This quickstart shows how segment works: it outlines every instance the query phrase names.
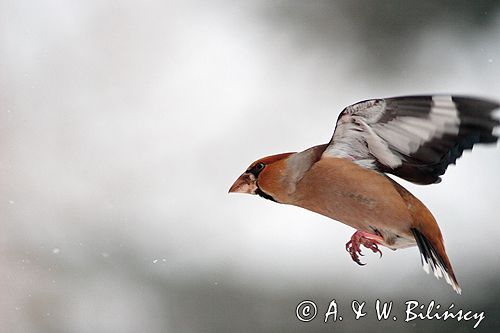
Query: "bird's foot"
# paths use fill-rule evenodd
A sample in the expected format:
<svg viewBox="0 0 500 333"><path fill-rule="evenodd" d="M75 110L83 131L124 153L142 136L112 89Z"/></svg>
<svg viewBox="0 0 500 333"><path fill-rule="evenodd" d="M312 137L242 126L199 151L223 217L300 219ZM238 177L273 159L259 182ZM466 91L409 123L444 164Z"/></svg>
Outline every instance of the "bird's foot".
<svg viewBox="0 0 500 333"><path fill-rule="evenodd" d="M379 248L377 244L383 242L383 238L379 236L375 235L369 233L364 231L358 230L351 236L351 240L346 244L346 250L350 253L351 257L357 264L361 265L365 265L360 261L359 256L364 256L361 252L361 245L371 250L375 253L379 253L382 258L382 253Z"/></svg>

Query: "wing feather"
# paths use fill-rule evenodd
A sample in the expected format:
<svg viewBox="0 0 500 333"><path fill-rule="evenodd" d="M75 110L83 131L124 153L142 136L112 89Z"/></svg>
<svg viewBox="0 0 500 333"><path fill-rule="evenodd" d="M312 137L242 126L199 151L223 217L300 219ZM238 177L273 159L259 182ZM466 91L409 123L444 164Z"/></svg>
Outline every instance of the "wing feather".
<svg viewBox="0 0 500 333"><path fill-rule="evenodd" d="M449 164L454 164L464 151L471 148L478 143L497 143L498 137L493 130L500 125L500 121L494 118L494 111L499 108L499 104L488 100L468 97L445 95L433 96L407 96L383 99L375 99L359 102L344 109L339 116L333 137L323 154L324 157L337 157L348 158L364 167L394 174L410 181L421 184L428 184L438 182Z"/></svg>

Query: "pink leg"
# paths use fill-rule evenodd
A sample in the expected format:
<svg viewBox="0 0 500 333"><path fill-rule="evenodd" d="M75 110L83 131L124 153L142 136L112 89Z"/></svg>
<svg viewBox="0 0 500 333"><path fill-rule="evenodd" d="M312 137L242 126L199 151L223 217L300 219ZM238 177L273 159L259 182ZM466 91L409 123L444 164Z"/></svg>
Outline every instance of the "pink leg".
<svg viewBox="0 0 500 333"><path fill-rule="evenodd" d="M382 253L378 248L377 244L383 243L383 238L377 235L374 235L364 231L358 230L351 236L351 240L346 244L346 249L350 254L353 260L360 265L366 265L361 263L359 259L359 255L363 255L361 252L361 245L371 250L375 253L379 253L382 258Z"/></svg>

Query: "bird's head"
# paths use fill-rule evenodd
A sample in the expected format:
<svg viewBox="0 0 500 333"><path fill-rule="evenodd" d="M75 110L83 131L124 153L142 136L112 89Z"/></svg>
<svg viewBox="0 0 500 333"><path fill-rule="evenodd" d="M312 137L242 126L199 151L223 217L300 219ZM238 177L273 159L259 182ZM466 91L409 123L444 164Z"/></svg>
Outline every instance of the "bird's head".
<svg viewBox="0 0 500 333"><path fill-rule="evenodd" d="M281 186L280 182L285 171L286 167L286 161L290 155L295 153L283 153L262 158L252 163L246 170L234 183L229 190L229 193L244 193L258 195L262 197L273 201L277 201L276 195L280 193Z"/></svg>

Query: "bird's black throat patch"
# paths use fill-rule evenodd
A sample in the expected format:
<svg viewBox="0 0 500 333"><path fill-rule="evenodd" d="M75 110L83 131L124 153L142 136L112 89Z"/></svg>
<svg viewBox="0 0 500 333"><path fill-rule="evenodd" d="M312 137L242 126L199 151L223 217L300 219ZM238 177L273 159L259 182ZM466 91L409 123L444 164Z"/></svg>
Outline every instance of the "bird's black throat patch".
<svg viewBox="0 0 500 333"><path fill-rule="evenodd" d="M272 196L264 192L258 187L257 188L255 192L256 194L265 199L270 200L274 202L277 202Z"/></svg>

